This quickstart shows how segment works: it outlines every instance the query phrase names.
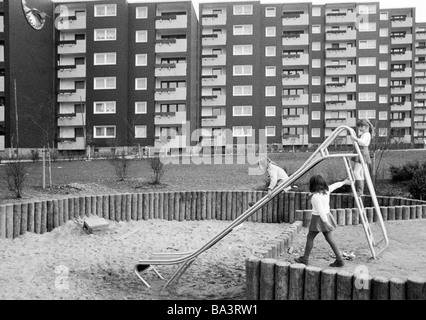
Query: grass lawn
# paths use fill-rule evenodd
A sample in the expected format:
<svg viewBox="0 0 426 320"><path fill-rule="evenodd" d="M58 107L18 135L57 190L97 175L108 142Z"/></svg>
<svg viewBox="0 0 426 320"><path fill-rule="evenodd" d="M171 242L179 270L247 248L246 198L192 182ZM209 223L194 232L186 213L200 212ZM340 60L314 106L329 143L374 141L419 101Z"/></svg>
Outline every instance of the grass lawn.
<svg viewBox="0 0 426 320"><path fill-rule="evenodd" d="M23 201L38 197L49 198L75 193L94 194L105 194L127 192L139 192L160 189L164 191L207 190L252 190L264 186L264 176L249 175L249 163L238 164L236 156L231 161L225 162L225 158L220 158L223 164L214 164L213 158L208 158L212 164L206 164L207 159L201 164L167 164L165 173L159 186L149 184L153 176L153 172L150 167L150 161L146 159L132 161L126 181L118 181L113 168L107 160L79 161L60 161L52 163L52 189L42 190L42 166L41 162L27 164L28 177L25 182ZM408 162L417 161L423 162L426 155L426 150L400 150L388 152L382 160L378 176L379 180L376 189L378 195L409 196L401 184L390 183L389 165L402 165ZM330 159L318 165L296 182L301 190L307 190L307 182L312 174L322 174L329 183L346 178L346 173L343 161L339 159ZM309 158L312 153L294 153L271 154L270 158L287 171L290 175L294 172ZM8 190L5 175L6 165L2 164L0 168L0 203L6 203L16 201ZM46 184L49 188L49 180L47 179Z"/></svg>

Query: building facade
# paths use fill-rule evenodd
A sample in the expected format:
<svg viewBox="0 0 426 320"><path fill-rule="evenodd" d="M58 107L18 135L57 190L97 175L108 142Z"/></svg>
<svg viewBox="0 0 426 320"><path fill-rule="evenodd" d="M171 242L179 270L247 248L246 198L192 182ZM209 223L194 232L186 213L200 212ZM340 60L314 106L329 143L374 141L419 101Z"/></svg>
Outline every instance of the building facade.
<svg viewBox="0 0 426 320"><path fill-rule="evenodd" d="M0 152L16 147L31 149L52 146L63 152L83 152L88 145L100 149L105 148L151 146L158 148L166 144L170 148L182 151L197 143L202 135L204 146L215 146L221 149L228 145L265 143L282 147L320 145L340 124L355 127L357 119L368 118L375 124L377 137L423 148L426 134L426 23L416 22L416 8L385 9L377 2L365 3L347 2L319 5L308 3L265 3L258 1L200 3L197 15L191 2L131 2L116 0L52 3L40 0L27 0L28 4L48 14L44 28L35 31L25 20L20 1L0 1ZM345 145L353 143L347 136L341 136L338 142Z"/></svg>

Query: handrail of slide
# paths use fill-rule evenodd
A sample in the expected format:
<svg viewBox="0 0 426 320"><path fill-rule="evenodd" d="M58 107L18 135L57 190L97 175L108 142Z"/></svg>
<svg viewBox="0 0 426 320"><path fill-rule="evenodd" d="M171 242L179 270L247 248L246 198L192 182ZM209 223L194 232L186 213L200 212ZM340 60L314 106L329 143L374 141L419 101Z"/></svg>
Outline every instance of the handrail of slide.
<svg viewBox="0 0 426 320"><path fill-rule="evenodd" d="M347 130L355 134L354 130L347 126L340 126L333 131L333 132L298 170L291 175L287 181L281 182L278 185L272 192L271 196L266 195L233 221L229 225L213 238L198 249L187 253L188 254L169 254L170 259L167 259L163 256L162 259L156 259L155 256L163 255L168 256L168 253L154 255L153 259L145 259L139 260L138 264L163 265L170 265L190 261L196 258L197 256L210 248L228 234L236 227L249 218L253 214L265 205L286 188L290 186L305 173L322 161L328 158L333 158L352 157L359 156L364 166L366 166L359 148L357 144L354 144L357 154L341 154L329 155L326 149L342 131ZM370 188L374 194L374 205L378 208L377 200L374 192L374 188ZM369 174L367 174L367 183L369 187L373 185L372 184ZM379 210L378 218L383 221ZM318 154L321 157L314 159Z"/></svg>

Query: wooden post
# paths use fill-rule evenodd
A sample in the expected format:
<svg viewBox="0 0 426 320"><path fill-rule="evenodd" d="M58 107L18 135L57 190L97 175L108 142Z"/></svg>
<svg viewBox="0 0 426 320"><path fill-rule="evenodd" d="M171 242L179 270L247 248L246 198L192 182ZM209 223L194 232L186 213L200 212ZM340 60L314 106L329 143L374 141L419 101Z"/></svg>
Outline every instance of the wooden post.
<svg viewBox="0 0 426 320"><path fill-rule="evenodd" d="M38 201L37 200L34 204L34 232L37 234L41 234L41 219L42 203Z"/></svg>
<svg viewBox="0 0 426 320"><path fill-rule="evenodd" d="M42 234L46 233L47 227L47 203L46 201L42 201L41 204L41 229L40 233Z"/></svg>
<svg viewBox="0 0 426 320"><path fill-rule="evenodd" d="M354 225L358 225L359 223L359 212L358 208L353 208L352 211L352 224Z"/></svg>
<svg viewBox="0 0 426 320"><path fill-rule="evenodd" d="M260 286L260 261L261 261L258 257L252 256L246 260L246 295L248 300L259 300L259 296L260 292L259 290Z"/></svg>
<svg viewBox="0 0 426 320"><path fill-rule="evenodd" d="M285 192L284 195L284 221L285 223L289 223L290 221L290 215L289 211L290 207L289 208L290 198L290 194L287 192Z"/></svg>
<svg viewBox="0 0 426 320"><path fill-rule="evenodd" d="M352 282L353 274L349 272L343 270L337 272L336 293L336 299L339 300L351 300L352 298Z"/></svg>
<svg viewBox="0 0 426 320"><path fill-rule="evenodd" d="M426 205L422 205L422 219L426 219Z"/></svg>
<svg viewBox="0 0 426 320"><path fill-rule="evenodd" d="M424 278L413 276L412 276L407 279L407 300L426 300L426 282Z"/></svg>
<svg viewBox="0 0 426 320"><path fill-rule="evenodd" d="M353 220L352 213L352 209L347 209L349 208L343 210L345 210L345 225L352 225Z"/></svg>
<svg viewBox="0 0 426 320"><path fill-rule="evenodd" d="M142 195L143 194L139 193L137 195L137 215L136 220L138 220L138 221L143 219L143 200Z"/></svg>
<svg viewBox="0 0 426 320"><path fill-rule="evenodd" d="M201 191L201 218L202 220L206 220L207 216L207 192L205 191Z"/></svg>
<svg viewBox="0 0 426 320"><path fill-rule="evenodd" d="M13 238L18 238L21 233L21 205L19 204L14 204L13 207Z"/></svg>
<svg viewBox="0 0 426 320"><path fill-rule="evenodd" d="M423 206L419 205L414 206L416 207L416 219L422 219L422 207Z"/></svg>
<svg viewBox="0 0 426 320"><path fill-rule="evenodd" d="M109 200L109 196L107 195L103 195L102 198L103 205L102 208L103 208L102 213L102 217L107 220L109 219L109 204L110 204Z"/></svg>
<svg viewBox="0 0 426 320"><path fill-rule="evenodd" d="M249 197L249 191L242 191L238 193L241 193L242 201L241 214L238 215L238 216L242 214L248 209ZM233 203L233 210L236 211L237 209L238 208L234 209L234 200ZM250 221L251 216L250 218L246 221ZM237 207L237 203L235 203L236 208Z"/></svg>
<svg viewBox="0 0 426 320"><path fill-rule="evenodd" d="M28 202L28 220L27 231L33 233L35 232L35 204L34 202L30 202L29 204ZM1 206L0 208L0 221L1 219ZM0 222L0 235L1 233L1 220ZM0 237L1 239L1 234ZM5 219L5 216L4 217Z"/></svg>
<svg viewBox="0 0 426 320"><path fill-rule="evenodd" d="M126 201L126 205L125 210L126 208L126 213L125 220L128 222L130 222L132 217L132 195L128 193L128 194L125 195Z"/></svg>
<svg viewBox="0 0 426 320"><path fill-rule="evenodd" d="M126 194L122 194L120 195L121 201L121 209L120 207L121 213L121 217L120 221L126 221L127 211L127 199Z"/></svg>
<svg viewBox="0 0 426 320"><path fill-rule="evenodd" d="M402 207L400 206L396 206L395 209L395 220L402 220Z"/></svg>
<svg viewBox="0 0 426 320"><path fill-rule="evenodd" d="M206 218L207 220L211 220L212 218L212 193L211 191L207 191L206 208Z"/></svg>
<svg viewBox="0 0 426 320"><path fill-rule="evenodd" d="M62 199L58 199L58 210L59 226L65 225L64 224L65 222L64 217L64 206L63 208L64 200Z"/></svg>
<svg viewBox="0 0 426 320"><path fill-rule="evenodd" d="M164 192L163 198L164 196L163 203L163 219L166 220L170 220L169 215L169 204L170 192Z"/></svg>
<svg viewBox="0 0 426 320"><path fill-rule="evenodd" d="M185 214L186 206L186 193L184 192L180 192L179 197L179 221L184 221L186 213Z"/></svg>
<svg viewBox="0 0 426 320"><path fill-rule="evenodd" d="M231 220L235 220L238 217L245 211L245 207L243 206L242 193L240 192L232 192L232 201L231 216Z"/></svg>
<svg viewBox="0 0 426 320"><path fill-rule="evenodd" d="M85 212L85 216L90 217L93 213L92 214L91 196L85 196L84 198ZM110 196L113 198L114 198L114 195Z"/></svg>
<svg viewBox="0 0 426 320"><path fill-rule="evenodd" d="M305 278L304 283L305 281L304 294L304 300L320 300L320 282L321 268L316 267L312 266L307 266L305 269Z"/></svg>
<svg viewBox="0 0 426 320"><path fill-rule="evenodd" d="M410 207L408 206L403 206L402 209L402 219L405 220L409 220L410 218Z"/></svg>
<svg viewBox="0 0 426 320"><path fill-rule="evenodd" d="M410 214L409 219L416 219L416 210L417 212L416 206L412 205L408 208L410 208Z"/></svg>
<svg viewBox="0 0 426 320"><path fill-rule="evenodd" d="M233 194L234 192L230 191L227 191L226 194L226 220L230 221L233 220L233 215L235 216L237 215L235 211L233 214L232 209L232 200ZM239 206L240 211L242 209L241 207L243 206ZM236 191L235 193L235 197L236 195Z"/></svg>
<svg viewBox="0 0 426 320"><path fill-rule="evenodd" d="M226 221L227 217L226 218L227 208L227 191L224 191L220 194L222 195L221 202L222 210L221 219L222 221Z"/></svg>
<svg viewBox="0 0 426 320"><path fill-rule="evenodd" d="M192 197L192 193L188 191L186 192L185 211L185 219L186 221L190 221L192 220L191 215L191 209ZM221 220L221 217L217 217L217 219Z"/></svg>
<svg viewBox="0 0 426 320"><path fill-rule="evenodd" d="M277 261L275 265L275 300L288 300L289 296L289 277L290 271L289 271L291 263L286 261Z"/></svg>
<svg viewBox="0 0 426 320"><path fill-rule="evenodd" d="M312 219L312 210L304 210L303 213L303 227L309 227L311 219Z"/></svg>
<svg viewBox="0 0 426 320"><path fill-rule="evenodd" d="M115 221L115 197L114 195L110 195L109 198L109 220L111 221Z"/></svg>
<svg viewBox="0 0 426 320"><path fill-rule="evenodd" d="M363 274L359 274L355 273L354 277L353 286L352 300L371 300L372 292L372 281L373 277L367 273Z"/></svg>
<svg viewBox="0 0 426 320"><path fill-rule="evenodd" d="M282 192L280 192L278 196L278 200L277 217L277 222L279 223L283 223L284 221L284 193Z"/></svg>
<svg viewBox="0 0 426 320"><path fill-rule="evenodd" d="M153 192L149 192L149 208L150 212L149 213L149 217L150 219L154 219L154 194ZM171 209L170 206L170 202L169 205L169 210Z"/></svg>
<svg viewBox="0 0 426 320"><path fill-rule="evenodd" d="M388 207L388 220L395 220L395 207Z"/></svg>
<svg viewBox="0 0 426 320"><path fill-rule="evenodd" d="M406 298L406 286L407 280L395 277L390 279L389 287L390 295L390 300L405 300Z"/></svg>
<svg viewBox="0 0 426 320"><path fill-rule="evenodd" d="M28 224L28 203L22 203L21 206L21 221L20 234L22 235L27 232Z"/></svg>
<svg viewBox="0 0 426 320"><path fill-rule="evenodd" d="M101 218L103 217L103 196L101 195L97 195L96 198L96 215ZM80 215L82 215L81 212Z"/></svg>
<svg viewBox="0 0 426 320"><path fill-rule="evenodd" d="M274 300L275 284L275 267L276 259L262 259L260 263L260 294L259 296L260 300Z"/></svg>
<svg viewBox="0 0 426 320"><path fill-rule="evenodd" d="M369 207L370 208L365 208L366 212L367 219L369 223L373 223L373 217L374 213L373 208Z"/></svg>
<svg viewBox="0 0 426 320"><path fill-rule="evenodd" d="M304 275L306 266L303 264L296 263L290 265L290 271L289 292L289 300L303 300L304 280Z"/></svg>
<svg viewBox="0 0 426 320"><path fill-rule="evenodd" d="M296 210L295 213L295 220L298 221L302 221L303 223L303 210Z"/></svg>
<svg viewBox="0 0 426 320"><path fill-rule="evenodd" d="M380 211L382 216L383 221L387 221L388 219L388 208L386 207L380 207ZM373 221L379 221L377 217L376 213L375 211L375 216L374 214L375 220Z"/></svg>
<svg viewBox="0 0 426 320"><path fill-rule="evenodd" d="M59 227L59 210L58 199L57 201L56 199L52 201L53 207L53 228L55 228Z"/></svg>
<svg viewBox="0 0 426 320"><path fill-rule="evenodd" d="M115 214L115 221L117 222L121 221L121 205L122 200L121 199L121 195L117 194L115 196L114 194Z"/></svg>
<svg viewBox="0 0 426 320"><path fill-rule="evenodd" d="M293 192L288 192L290 193L289 202L290 200L289 207L289 222L292 223L295 221L295 216L294 218L295 212L295 193Z"/></svg>
<svg viewBox="0 0 426 320"><path fill-rule="evenodd" d="M329 268L329 269L322 270L320 280L320 288L321 300L335 300L336 294L336 283L337 271L338 270Z"/></svg>
<svg viewBox="0 0 426 320"><path fill-rule="evenodd" d="M2 239L6 238L6 207L2 205L0 205L0 239Z"/></svg>
<svg viewBox="0 0 426 320"><path fill-rule="evenodd" d="M74 220L75 219L74 212L74 202L72 198L68 198L68 208L69 218L70 220Z"/></svg>
<svg viewBox="0 0 426 320"><path fill-rule="evenodd" d="M346 222L345 213L345 209L337 209L337 224L340 226L344 226Z"/></svg>
<svg viewBox="0 0 426 320"><path fill-rule="evenodd" d="M176 212L175 209L175 196L176 196L175 192L169 192L167 196L167 199L163 200L166 202L167 200L167 209L168 211L164 213L165 219L167 216L167 220L170 221L174 220L179 221L180 217L180 216L179 212Z"/></svg>
<svg viewBox="0 0 426 320"><path fill-rule="evenodd" d="M97 215L97 198L94 194L94 196L91 196L91 214L93 215ZM125 204L124 207L124 211L123 208L123 202L125 201L125 197L123 196L121 200L122 200L122 210L121 208L122 215L121 220L124 220L125 212Z"/></svg>

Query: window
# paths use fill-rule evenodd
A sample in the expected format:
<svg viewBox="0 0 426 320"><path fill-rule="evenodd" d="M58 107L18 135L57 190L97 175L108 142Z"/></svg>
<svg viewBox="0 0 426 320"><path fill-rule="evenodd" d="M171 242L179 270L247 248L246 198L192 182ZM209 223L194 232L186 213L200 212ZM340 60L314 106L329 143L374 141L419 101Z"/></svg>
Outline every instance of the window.
<svg viewBox="0 0 426 320"><path fill-rule="evenodd" d="M359 110L358 113L358 118L360 119L364 118L371 119L376 119L376 110Z"/></svg>
<svg viewBox="0 0 426 320"><path fill-rule="evenodd" d="M376 40L360 40L359 43L359 49L375 49L376 47Z"/></svg>
<svg viewBox="0 0 426 320"><path fill-rule="evenodd" d="M380 20L384 21L387 20L388 20L388 12L381 12L380 15Z"/></svg>
<svg viewBox="0 0 426 320"><path fill-rule="evenodd" d="M321 26L319 25L313 25L312 28L312 33L316 34L321 33Z"/></svg>
<svg viewBox="0 0 426 320"><path fill-rule="evenodd" d="M388 62L386 61L380 61L379 64L379 69L382 70L388 70Z"/></svg>
<svg viewBox="0 0 426 320"><path fill-rule="evenodd" d="M375 57L363 57L359 58L359 66L362 67L372 66L376 66L377 60Z"/></svg>
<svg viewBox="0 0 426 320"><path fill-rule="evenodd" d="M382 104L387 104L388 102L388 95L380 95L379 98L379 103Z"/></svg>
<svg viewBox="0 0 426 320"><path fill-rule="evenodd" d="M251 76L252 74L252 65L236 65L234 66L233 67L233 75L236 76Z"/></svg>
<svg viewBox="0 0 426 320"><path fill-rule="evenodd" d="M265 47L265 56L270 57L275 57L276 55L276 47L274 46L269 46Z"/></svg>
<svg viewBox="0 0 426 320"><path fill-rule="evenodd" d="M250 126L234 126L233 129L233 136L236 137L243 137L252 136L252 127Z"/></svg>
<svg viewBox="0 0 426 320"><path fill-rule="evenodd" d="M136 78L135 81L135 90L147 90L147 78Z"/></svg>
<svg viewBox="0 0 426 320"><path fill-rule="evenodd" d="M148 31L146 30L140 30L136 31L136 43L140 43L147 42L148 38Z"/></svg>
<svg viewBox="0 0 426 320"><path fill-rule="evenodd" d="M115 28L112 28L108 29L95 29L94 32L94 41L112 41L116 40L116 30Z"/></svg>
<svg viewBox="0 0 426 320"><path fill-rule="evenodd" d="M116 77L95 77L94 80L94 90L109 89L116 89Z"/></svg>
<svg viewBox="0 0 426 320"><path fill-rule="evenodd" d="M252 15L253 13L253 5L234 5L233 8L233 14L236 15Z"/></svg>
<svg viewBox="0 0 426 320"><path fill-rule="evenodd" d="M388 132L387 128L379 128L379 136L382 137L386 137L388 136Z"/></svg>
<svg viewBox="0 0 426 320"><path fill-rule="evenodd" d="M321 94L312 94L312 103L320 103L321 101Z"/></svg>
<svg viewBox="0 0 426 320"><path fill-rule="evenodd" d="M388 85L388 78L380 78L379 81L379 86L382 87L387 87Z"/></svg>
<svg viewBox="0 0 426 320"><path fill-rule="evenodd" d="M252 55L253 53L253 45L234 45L233 48L233 55L237 56L238 55Z"/></svg>
<svg viewBox="0 0 426 320"><path fill-rule="evenodd" d="M319 138L320 136L320 128L312 128L311 131L311 136L314 138Z"/></svg>
<svg viewBox="0 0 426 320"><path fill-rule="evenodd" d="M380 54L387 54L389 52L389 48L388 45L380 45L379 50Z"/></svg>
<svg viewBox="0 0 426 320"><path fill-rule="evenodd" d="M234 86L233 89L233 96L251 96L252 94L252 87L251 85L248 85L244 86Z"/></svg>
<svg viewBox="0 0 426 320"><path fill-rule="evenodd" d="M147 112L147 103L146 101L142 101L140 102L135 102L135 114L146 114Z"/></svg>
<svg viewBox="0 0 426 320"><path fill-rule="evenodd" d="M388 37L389 35L389 29L387 28L381 28L380 31L380 37Z"/></svg>
<svg viewBox="0 0 426 320"><path fill-rule="evenodd" d="M265 17L276 17L276 8L274 7L266 7L265 12Z"/></svg>
<svg viewBox="0 0 426 320"><path fill-rule="evenodd" d="M321 7L313 7L312 10L312 16L321 16Z"/></svg>
<svg viewBox="0 0 426 320"><path fill-rule="evenodd" d="M276 35L276 27L271 27L271 26L269 27L265 27L265 37L275 37Z"/></svg>
<svg viewBox="0 0 426 320"><path fill-rule="evenodd" d="M359 5L358 8L358 13L361 14L376 14L377 10L376 5Z"/></svg>
<svg viewBox="0 0 426 320"><path fill-rule="evenodd" d="M252 106L234 106L233 109L233 116L252 116Z"/></svg>
<svg viewBox="0 0 426 320"><path fill-rule="evenodd" d="M116 113L116 102L114 101L106 101L104 102L94 102L94 114L112 114Z"/></svg>
<svg viewBox="0 0 426 320"><path fill-rule="evenodd" d="M147 66L147 54L136 54L135 59L135 66Z"/></svg>
<svg viewBox="0 0 426 320"><path fill-rule="evenodd" d="M359 32L372 32L376 31L376 23L368 22L359 22L358 27Z"/></svg>
<svg viewBox="0 0 426 320"><path fill-rule="evenodd" d="M376 84L376 75L359 75L359 84Z"/></svg>
<svg viewBox="0 0 426 320"><path fill-rule="evenodd" d="M317 76L313 76L315 77L312 77L312 85L321 85L321 77Z"/></svg>
<svg viewBox="0 0 426 320"><path fill-rule="evenodd" d="M321 112L319 111L313 111L312 110L311 115L312 120L321 120Z"/></svg>
<svg viewBox="0 0 426 320"><path fill-rule="evenodd" d="M253 25L249 24L251 25L234 25L233 28L233 35L252 35L253 33Z"/></svg>
<svg viewBox="0 0 426 320"><path fill-rule="evenodd" d="M380 111L379 114L379 120L387 120L388 118L388 112L384 111Z"/></svg>
<svg viewBox="0 0 426 320"><path fill-rule="evenodd" d="M312 59L312 68L321 68L321 59Z"/></svg>
<svg viewBox="0 0 426 320"><path fill-rule="evenodd" d="M359 101L361 102L376 101L376 93L374 92L360 92L359 95Z"/></svg>
<svg viewBox="0 0 426 320"><path fill-rule="evenodd" d="M266 134L267 138L269 136L276 136L276 127L274 126L266 126L265 129Z"/></svg>
<svg viewBox="0 0 426 320"><path fill-rule="evenodd" d="M110 53L95 53L94 56L94 65L115 65L116 63L116 53L114 52Z"/></svg>
<svg viewBox="0 0 426 320"><path fill-rule="evenodd" d="M94 126L94 131L93 129L94 134L94 138L115 138L116 136L116 126Z"/></svg>
<svg viewBox="0 0 426 320"><path fill-rule="evenodd" d="M321 51L321 42L312 42L312 50L315 51Z"/></svg>
<svg viewBox="0 0 426 320"><path fill-rule="evenodd" d="M139 125L135 126L135 138L147 138L147 126L145 125Z"/></svg>
<svg viewBox="0 0 426 320"><path fill-rule="evenodd" d="M94 16L97 17L101 17L116 16L117 14L117 8L116 4L108 4L104 5L95 5L94 8Z"/></svg>
<svg viewBox="0 0 426 320"><path fill-rule="evenodd" d="M137 7L136 10L136 19L144 19L148 18L148 8L146 7Z"/></svg>
<svg viewBox="0 0 426 320"><path fill-rule="evenodd" d="M276 75L276 67L274 66L266 66L265 69L265 76L268 77L275 77Z"/></svg>
<svg viewBox="0 0 426 320"><path fill-rule="evenodd" d="M274 86L266 86L265 89L265 96L268 97L272 97L276 96L276 87Z"/></svg>
<svg viewBox="0 0 426 320"><path fill-rule="evenodd" d="M276 107L274 106L266 106L265 109L265 117L275 117L276 115Z"/></svg>

